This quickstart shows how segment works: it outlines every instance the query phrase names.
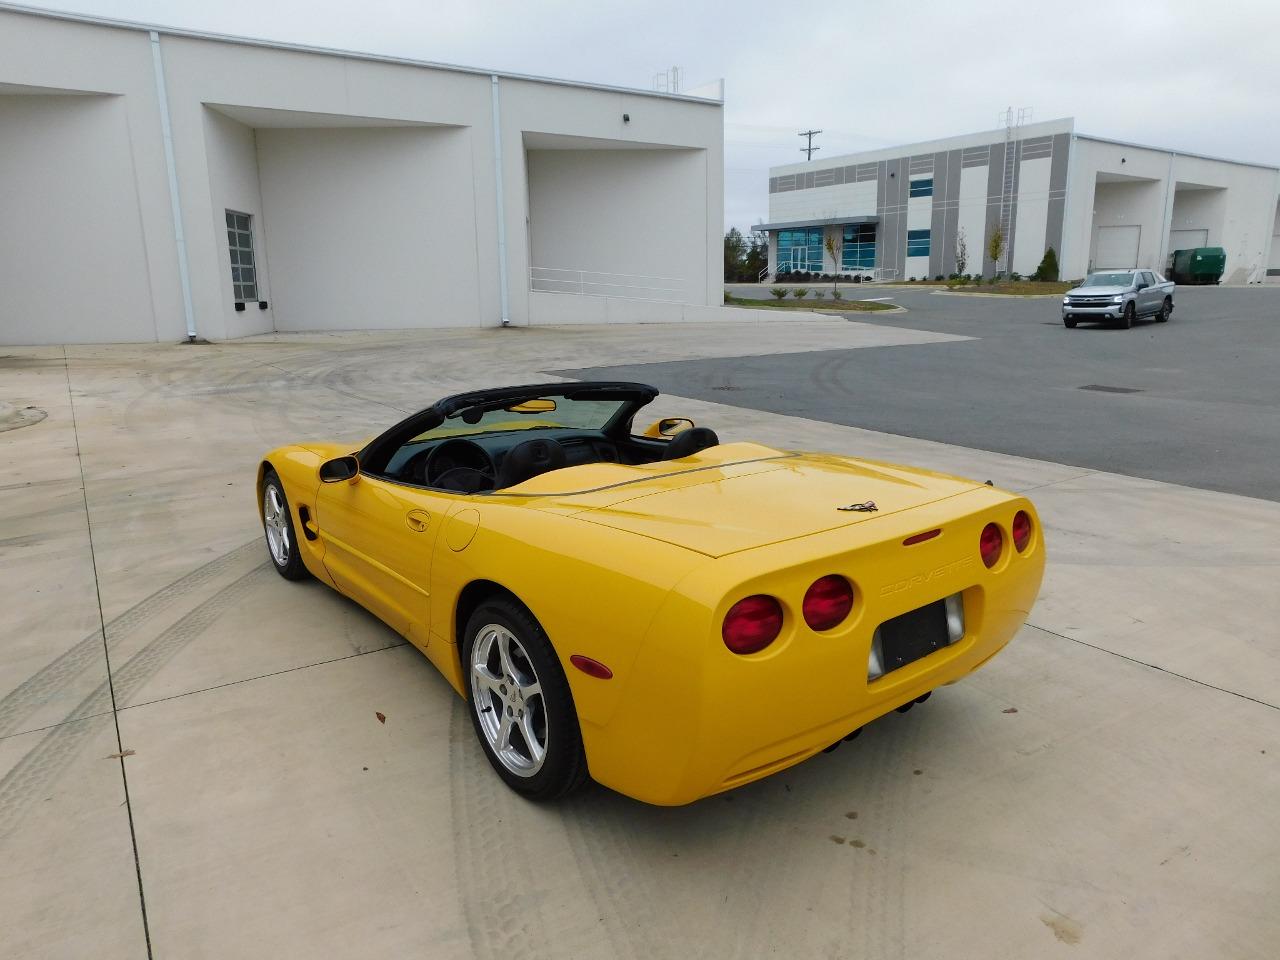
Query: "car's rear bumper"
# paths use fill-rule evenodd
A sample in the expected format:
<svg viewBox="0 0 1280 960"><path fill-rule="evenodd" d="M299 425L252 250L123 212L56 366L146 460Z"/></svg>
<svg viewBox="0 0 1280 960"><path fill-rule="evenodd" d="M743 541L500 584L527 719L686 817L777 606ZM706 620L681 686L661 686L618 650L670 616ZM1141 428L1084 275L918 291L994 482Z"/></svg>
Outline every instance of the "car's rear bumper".
<svg viewBox="0 0 1280 960"><path fill-rule="evenodd" d="M978 668L1008 643L1023 623L1037 595L1044 567L1044 545L1033 508L1027 501L987 488L863 524L863 537L874 526L878 542L851 548L849 530L839 530L727 557L694 573L657 615L615 714L604 727L583 726L591 774L604 784L646 802L674 806L751 782L805 760L872 720ZM958 641L868 683L867 666L874 629L887 620L955 593L963 594L965 633ZM731 654L719 639L719 625L728 604L754 592L768 592L784 603L784 633L762 653L744 657ZM829 573L843 574L855 584L857 600L846 622L823 634L809 630L800 614L800 601L809 582ZM986 569L977 553L981 528L992 519L1003 527L1006 548L994 568ZM1013 549L1008 528L1019 508L1032 513L1035 535L1023 554ZM944 532L932 540L904 547L903 539L937 527ZM739 584L725 595L724 576ZM701 602L719 589L721 599Z"/></svg>

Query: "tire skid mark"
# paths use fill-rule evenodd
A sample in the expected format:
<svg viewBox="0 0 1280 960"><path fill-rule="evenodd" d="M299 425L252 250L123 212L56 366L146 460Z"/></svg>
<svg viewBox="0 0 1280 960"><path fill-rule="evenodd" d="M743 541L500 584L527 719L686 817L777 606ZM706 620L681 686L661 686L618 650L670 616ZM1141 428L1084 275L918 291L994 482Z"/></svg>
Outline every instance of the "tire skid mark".
<svg viewBox="0 0 1280 960"><path fill-rule="evenodd" d="M0 736L14 732L20 727L22 719L42 707L60 690L87 669L102 663L102 630L96 630L74 645L0 699ZM110 645L114 645L148 620L162 612L177 601L188 597L192 591L221 576L260 550L260 541L256 539L204 565L154 593L107 624L107 635ZM73 719L82 714L74 713L66 718Z"/></svg>
<svg viewBox="0 0 1280 960"><path fill-rule="evenodd" d="M449 729L449 782L458 896L473 954L481 960L532 960L555 955L563 949L563 939L550 937L539 910L542 900L538 875L523 854L524 844L518 830L520 800L500 781L488 763L477 740L467 712L469 704L459 699L451 711Z"/></svg>
<svg viewBox="0 0 1280 960"><path fill-rule="evenodd" d="M95 731L94 724L64 723L53 728L0 779L0 841L10 835L28 810L73 761L86 741ZM271 571L264 559L261 564L215 594L178 620L112 672L117 699L122 702L154 676L172 657L202 633L227 609L235 605ZM105 679L68 715L68 719L91 712L111 712L111 686Z"/></svg>
<svg viewBox="0 0 1280 960"><path fill-rule="evenodd" d="M661 912L671 892L662 888L660 868L656 868L649 850L638 847L632 840L635 835L669 831L674 825L671 818L682 816L681 812L635 810L636 801L621 797L600 795L607 788L597 787L560 803L559 813L580 873L600 909L601 919L612 946L611 956L641 959L669 957L680 958L690 955L690 944L675 934L673 924Z"/></svg>
<svg viewBox="0 0 1280 960"><path fill-rule="evenodd" d="M861 894L867 910L861 917L855 908L850 914L849 932L852 937L861 929L865 944L864 954L888 960L906 958L906 907L905 882L908 831L911 813L908 805L901 802L902 791L891 788L900 783L916 744L924 734L917 717L910 722L904 716L894 732L900 734L890 743L885 743L875 764L868 795L875 797L866 826L874 831L876 841L871 846L880 848L875 866L865 872L866 888ZM913 779L909 773L905 773L908 782ZM909 786L905 792L909 798L911 790Z"/></svg>
<svg viewBox="0 0 1280 960"><path fill-rule="evenodd" d="M726 943L723 955L738 960L754 960L763 954L766 945L773 947L771 890L789 891L806 882L807 878L794 879L799 866L811 867L811 857L802 844L794 842L795 837L783 827L789 808L780 794L770 793L766 784L778 782L767 780L755 785L753 794L745 800L746 811L735 803L740 819L735 828L735 843L743 851L736 859L738 863L758 869L763 860L767 864L768 886L744 885L754 895L756 902L743 921L732 925L732 939ZM727 894L741 898L744 892L741 874L733 873L724 877L723 888ZM772 838L767 850L760 850L762 839ZM773 776L783 779L791 774L785 770ZM820 755L804 762L821 762L825 757ZM767 820L766 829L759 829L762 820Z"/></svg>

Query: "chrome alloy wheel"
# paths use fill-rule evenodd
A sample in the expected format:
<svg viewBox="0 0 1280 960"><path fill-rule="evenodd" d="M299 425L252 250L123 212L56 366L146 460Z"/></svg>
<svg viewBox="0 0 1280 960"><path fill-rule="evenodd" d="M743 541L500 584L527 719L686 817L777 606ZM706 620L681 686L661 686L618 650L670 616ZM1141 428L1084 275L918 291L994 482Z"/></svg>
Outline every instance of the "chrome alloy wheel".
<svg viewBox="0 0 1280 960"><path fill-rule="evenodd" d="M291 548L289 530L289 520L282 496L278 487L269 483L265 488L263 506L264 524L269 550L277 566L284 567L289 561Z"/></svg>
<svg viewBox="0 0 1280 960"><path fill-rule="evenodd" d="M505 769L517 776L527 778L536 775L545 762L548 742L547 717L541 685L528 655L518 639L502 625L490 623L477 632L470 656L473 708L490 749Z"/></svg>

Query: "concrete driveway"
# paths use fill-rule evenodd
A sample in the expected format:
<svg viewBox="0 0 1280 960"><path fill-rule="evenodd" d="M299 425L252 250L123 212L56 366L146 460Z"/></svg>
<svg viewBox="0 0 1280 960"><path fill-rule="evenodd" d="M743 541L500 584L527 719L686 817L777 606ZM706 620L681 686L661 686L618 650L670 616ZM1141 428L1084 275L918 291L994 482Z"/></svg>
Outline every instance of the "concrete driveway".
<svg viewBox="0 0 1280 960"><path fill-rule="evenodd" d="M25 958L560 957L1172 958L1275 958L1280 930L1280 504L690 398L662 397L660 413L688 414L728 438L845 452L959 472L1031 494L1046 521L1050 562L1042 596L1021 636L986 668L907 714L884 717L855 742L767 780L681 809L650 808L597 788L556 806L530 806L501 787L474 740L463 706L425 659L372 617L316 583L287 584L269 568L254 505L254 466L265 449L301 438L361 438L447 392L493 383L537 380L549 369L807 351L944 349L956 334L838 320L278 338L221 345L13 349L0 359L0 397L14 414L0 421L0 636L0 955Z"/></svg>

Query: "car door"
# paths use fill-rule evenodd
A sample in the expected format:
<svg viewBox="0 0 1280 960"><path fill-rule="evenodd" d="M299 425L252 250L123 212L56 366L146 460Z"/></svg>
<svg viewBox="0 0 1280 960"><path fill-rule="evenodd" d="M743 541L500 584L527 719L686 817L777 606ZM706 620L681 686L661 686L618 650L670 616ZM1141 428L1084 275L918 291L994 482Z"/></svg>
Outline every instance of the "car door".
<svg viewBox="0 0 1280 960"><path fill-rule="evenodd" d="M1157 300L1159 293L1154 287L1155 282L1154 275L1148 271L1139 271L1139 282L1146 285L1139 293L1138 313L1143 314L1153 314L1157 308Z"/></svg>
<svg viewBox="0 0 1280 960"><path fill-rule="evenodd" d="M360 474L353 480L322 484L317 496L316 521L318 532L325 545L324 564L338 587L412 642L425 649L430 623L430 581L433 546L444 516L455 497L403 485L375 476Z"/></svg>

